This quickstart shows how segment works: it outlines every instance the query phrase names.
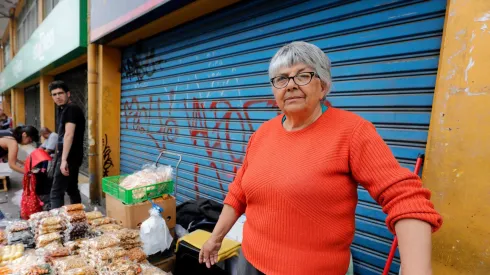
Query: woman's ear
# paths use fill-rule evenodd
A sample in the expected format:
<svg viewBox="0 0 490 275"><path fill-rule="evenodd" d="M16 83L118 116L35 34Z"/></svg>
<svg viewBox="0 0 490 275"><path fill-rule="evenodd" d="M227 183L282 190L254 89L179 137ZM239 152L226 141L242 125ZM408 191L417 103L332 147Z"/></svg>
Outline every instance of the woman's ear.
<svg viewBox="0 0 490 275"><path fill-rule="evenodd" d="M322 81L321 83L321 87L322 89L321 94L322 96L320 100L324 100L324 99L328 93L328 92L330 89L330 84L328 83L326 83Z"/></svg>

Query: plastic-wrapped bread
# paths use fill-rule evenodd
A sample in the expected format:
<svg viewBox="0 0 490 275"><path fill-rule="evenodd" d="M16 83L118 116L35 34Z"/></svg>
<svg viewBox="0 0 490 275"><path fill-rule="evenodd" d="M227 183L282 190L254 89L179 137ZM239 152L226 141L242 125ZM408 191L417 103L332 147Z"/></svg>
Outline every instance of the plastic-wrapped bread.
<svg viewBox="0 0 490 275"><path fill-rule="evenodd" d="M98 219L103 217L103 214L99 211L95 210L91 212L87 212L86 214L87 220L91 221L92 220Z"/></svg>
<svg viewBox="0 0 490 275"><path fill-rule="evenodd" d="M116 220L112 218L108 217L105 217L101 218L92 220L88 223L91 223L89 224L95 227L107 224L117 224Z"/></svg>
<svg viewBox="0 0 490 275"><path fill-rule="evenodd" d="M61 208L62 210L63 211L68 212L73 211L84 210L85 208L86 207L82 204L73 204L71 205L66 205Z"/></svg>
<svg viewBox="0 0 490 275"><path fill-rule="evenodd" d="M41 220L41 223L40 221L41 226L52 226L62 224L62 217L58 216L54 216L52 217L48 217Z"/></svg>
<svg viewBox="0 0 490 275"><path fill-rule="evenodd" d="M97 249L97 250L115 246L119 245L120 241L112 236L102 235L102 236L87 240L88 247L92 249Z"/></svg>
<svg viewBox="0 0 490 275"><path fill-rule="evenodd" d="M64 214L65 217L68 222L77 222L86 221L87 219L85 211L81 210L77 210L69 212L68 212Z"/></svg>
<svg viewBox="0 0 490 275"><path fill-rule="evenodd" d="M52 233L51 233L39 236L39 237L36 241L37 248L38 247L43 247L47 245L52 242L57 241L61 241L62 236L61 235L60 233L56 232Z"/></svg>
<svg viewBox="0 0 490 275"><path fill-rule="evenodd" d="M86 266L87 266L87 262L82 258L78 256L67 256L69 257L60 258L53 261L53 264L58 273L66 272L66 271L78 268L82 268Z"/></svg>

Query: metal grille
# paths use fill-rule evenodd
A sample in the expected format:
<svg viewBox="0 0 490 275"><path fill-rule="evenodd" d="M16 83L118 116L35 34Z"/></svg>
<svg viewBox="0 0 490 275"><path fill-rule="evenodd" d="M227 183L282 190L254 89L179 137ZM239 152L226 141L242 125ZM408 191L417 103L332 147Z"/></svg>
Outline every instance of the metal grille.
<svg viewBox="0 0 490 275"><path fill-rule="evenodd" d="M27 0L22 10L19 15L17 22L17 51L19 51L22 47L28 40L32 34L36 29L38 25L38 17L37 0Z"/></svg>
<svg viewBox="0 0 490 275"><path fill-rule="evenodd" d="M39 130L41 126L40 119L40 88L39 84L38 84L25 88L24 92L25 104L25 125L31 125L35 127Z"/></svg>
<svg viewBox="0 0 490 275"><path fill-rule="evenodd" d="M73 69L58 75L54 78L57 80L63 80L68 86L70 90L71 94L71 98L72 102L76 104L82 108L84 112L86 121L87 121L88 107L88 97L87 74L87 69L86 65L82 65ZM88 174L88 122L86 125L84 140L84 159L81 167L80 168L80 173ZM58 112L55 117L58 118Z"/></svg>
<svg viewBox="0 0 490 275"><path fill-rule="evenodd" d="M55 7L60 1L61 0L44 0L44 15L46 18L49 14Z"/></svg>

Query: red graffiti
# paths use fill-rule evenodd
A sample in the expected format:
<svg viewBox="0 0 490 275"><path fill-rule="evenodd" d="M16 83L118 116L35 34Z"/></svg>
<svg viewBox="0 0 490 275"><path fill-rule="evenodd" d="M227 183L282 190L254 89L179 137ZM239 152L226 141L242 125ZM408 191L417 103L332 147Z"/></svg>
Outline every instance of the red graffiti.
<svg viewBox="0 0 490 275"><path fill-rule="evenodd" d="M230 101L218 99L211 101L194 98L191 100L183 100L186 124L189 129L191 141L194 146L198 146L198 141L203 141L207 155L211 160L208 167L214 170L223 198L225 197L224 178L230 178L227 174L223 177L223 171L227 170L222 162L219 166L212 158L217 158L217 154L224 155L219 149L226 149L227 155L235 165L233 165L233 172L236 173L243 160L242 154L234 153L232 146L237 143L231 139L230 124L233 117L238 118L242 134L242 153L245 151L248 140L246 131L255 131L249 111L254 105L264 105L269 108L277 108L275 99L254 99L243 102L243 109L234 108ZM168 144L178 142L179 134L178 121L170 116L175 104L175 94L171 90L167 100L157 99L150 95L148 110L134 97L124 103L122 113L125 118L123 125L128 129L133 129L145 134L155 143L155 147L159 150L166 149ZM199 163L194 163L194 190L196 194L196 198L200 198L199 181L199 173L200 167ZM159 129L155 132L151 129L151 120L157 120ZM169 106L167 119L162 113L165 105ZM157 111L158 117L151 118L150 111ZM223 106L227 110L224 114L218 115ZM216 134L217 138L211 138L210 133Z"/></svg>

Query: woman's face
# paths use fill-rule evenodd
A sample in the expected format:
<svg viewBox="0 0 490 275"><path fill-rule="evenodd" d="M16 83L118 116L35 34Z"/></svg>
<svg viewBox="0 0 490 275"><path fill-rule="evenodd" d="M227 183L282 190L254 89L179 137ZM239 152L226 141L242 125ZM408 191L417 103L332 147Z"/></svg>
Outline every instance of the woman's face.
<svg viewBox="0 0 490 275"><path fill-rule="evenodd" d="M25 132L22 135L22 141L21 143L22 145L31 144L33 141L32 137L28 136L27 135Z"/></svg>
<svg viewBox="0 0 490 275"><path fill-rule="evenodd" d="M322 83L320 79L315 75L308 84L300 86L290 79L287 85L283 88L272 87L274 96L278 107L286 114L292 114L300 112L311 112L315 109L326 94L328 87ZM300 63L292 66L293 67L285 67L280 69L277 74L272 77L282 76L289 77L293 77L297 75L300 75L311 72L316 73L312 68L304 64Z"/></svg>

